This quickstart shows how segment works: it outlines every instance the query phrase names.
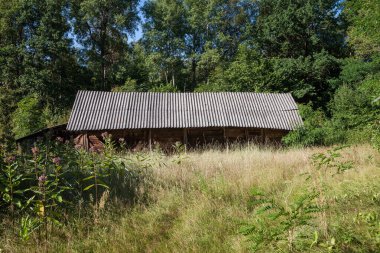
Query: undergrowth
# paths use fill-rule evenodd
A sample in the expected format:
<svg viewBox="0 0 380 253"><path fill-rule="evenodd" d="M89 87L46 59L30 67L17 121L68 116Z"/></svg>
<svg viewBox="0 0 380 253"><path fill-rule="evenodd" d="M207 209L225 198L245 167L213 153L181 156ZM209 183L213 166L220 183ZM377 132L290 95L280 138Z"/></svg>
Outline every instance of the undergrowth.
<svg viewBox="0 0 380 253"><path fill-rule="evenodd" d="M19 168L7 168L14 163L4 160L2 174L12 169L26 174L21 178L7 176L14 187L12 198L6 197L7 201L2 200L0 249L5 252L23 252L27 249L32 252L101 252L105 250L112 252L240 252L378 252L380 240L380 154L369 146L362 145L340 149L335 148L289 149L259 149L255 147L240 147L230 151L216 150L184 153L179 147L175 155L167 156L159 152L137 154L120 152L110 149L88 153L81 150L69 150L70 159L63 154L58 166L52 159L58 154L50 151L47 159L45 150L40 147L37 176L35 170L36 158L31 154L29 159L16 157ZM46 164L48 183L41 184L45 160ZM25 163L29 164L30 170L25 170ZM25 194L19 189L28 189ZM55 181L56 174L60 181Z"/></svg>

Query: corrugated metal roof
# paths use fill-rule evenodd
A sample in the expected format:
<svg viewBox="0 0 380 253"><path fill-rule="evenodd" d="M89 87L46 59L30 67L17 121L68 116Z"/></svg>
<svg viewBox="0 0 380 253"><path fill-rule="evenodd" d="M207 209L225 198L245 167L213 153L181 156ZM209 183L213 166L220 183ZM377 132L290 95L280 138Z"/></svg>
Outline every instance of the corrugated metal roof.
<svg viewBox="0 0 380 253"><path fill-rule="evenodd" d="M27 135L16 139L17 142L20 142L26 139L27 139L39 136L43 136L50 131L65 131L67 128L67 123L63 123L63 124L56 125L42 129L39 130Z"/></svg>
<svg viewBox="0 0 380 253"><path fill-rule="evenodd" d="M241 127L292 130L302 123L297 106L291 94L267 93L212 92L194 93L165 93L143 92L112 92L90 91L78 91L67 128L71 131L95 130L130 129L155 128L188 128L211 127Z"/></svg>

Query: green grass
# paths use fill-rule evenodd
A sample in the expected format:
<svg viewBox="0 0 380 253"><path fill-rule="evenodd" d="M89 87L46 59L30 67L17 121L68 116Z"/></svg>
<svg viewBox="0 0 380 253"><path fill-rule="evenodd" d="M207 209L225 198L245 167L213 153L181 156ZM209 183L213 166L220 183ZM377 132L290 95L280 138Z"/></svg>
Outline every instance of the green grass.
<svg viewBox="0 0 380 253"><path fill-rule="evenodd" d="M51 252L248 252L250 243L239 231L243 223L251 221L254 217L253 213L248 204L252 187L260 187L272 198L286 206L291 203L294 197L303 190L308 182L302 174L314 170L309 160L313 153L325 151L323 148L288 150L261 150L254 148L244 148L227 152L214 150L189 153L178 162L178 157L165 157L155 154L149 162L152 166L154 181L149 182L150 188L142 187L141 191L148 189L149 200L129 206L114 200L106 201L98 224L94 225L92 219L84 215L80 218L70 219L69 223L53 229L47 244L37 242L37 233L27 242L23 242L8 229L0 238L0 249L6 252L40 252L45 250ZM354 169L326 179L326 196L330 207L327 211L329 230L328 238L320 237L314 247L310 248L309 252L327 252L330 245L333 252L378 252L380 237L380 155L368 146L357 146L344 151L344 159L354 161ZM12 226L7 221L3 221L3 226ZM269 247L263 252L271 252ZM285 246L282 252L287 252Z"/></svg>

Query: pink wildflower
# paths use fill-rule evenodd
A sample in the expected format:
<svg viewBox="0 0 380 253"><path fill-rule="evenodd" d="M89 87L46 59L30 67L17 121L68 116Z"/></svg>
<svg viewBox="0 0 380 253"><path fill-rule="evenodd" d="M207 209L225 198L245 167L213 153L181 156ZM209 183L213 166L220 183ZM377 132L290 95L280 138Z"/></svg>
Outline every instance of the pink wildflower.
<svg viewBox="0 0 380 253"><path fill-rule="evenodd" d="M39 186L41 186L46 182L47 178L48 177L44 174L43 174L38 178L39 184Z"/></svg>
<svg viewBox="0 0 380 253"><path fill-rule="evenodd" d="M34 155L38 155L39 151L40 151L38 147L34 146L31 150Z"/></svg>
<svg viewBox="0 0 380 253"><path fill-rule="evenodd" d="M96 146L92 146L89 150L91 152L96 153L100 153L100 149Z"/></svg>
<svg viewBox="0 0 380 253"><path fill-rule="evenodd" d="M78 145L75 145L75 149L78 150L82 149L84 147L80 144L76 144Z"/></svg>
<svg viewBox="0 0 380 253"><path fill-rule="evenodd" d="M13 155L8 157L5 159L5 162L9 164L13 163L16 159L16 156Z"/></svg>
<svg viewBox="0 0 380 253"><path fill-rule="evenodd" d="M52 160L55 165L57 165L57 166L61 164L61 158L59 157L54 157Z"/></svg>
<svg viewBox="0 0 380 253"><path fill-rule="evenodd" d="M101 135L103 139L106 139L111 137L111 135L107 132L103 132Z"/></svg>

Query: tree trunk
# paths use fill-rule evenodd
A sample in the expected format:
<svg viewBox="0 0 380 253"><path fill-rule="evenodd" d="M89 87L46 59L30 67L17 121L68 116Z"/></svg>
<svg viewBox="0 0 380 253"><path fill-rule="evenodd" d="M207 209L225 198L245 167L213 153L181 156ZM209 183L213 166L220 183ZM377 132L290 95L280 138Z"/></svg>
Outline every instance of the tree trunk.
<svg viewBox="0 0 380 253"><path fill-rule="evenodd" d="M104 60L105 52L103 41L105 39L102 39L101 50L100 48L101 58L101 84L103 89L106 90L106 84L105 80L106 80L105 64Z"/></svg>
<svg viewBox="0 0 380 253"><path fill-rule="evenodd" d="M102 87L105 91L106 90L108 89L107 85L106 76L106 60L105 58L107 50L106 40L107 34L107 24L108 26L107 18L105 14L104 13L102 18L101 25L101 37L100 44L101 64L101 81Z"/></svg>
<svg viewBox="0 0 380 253"><path fill-rule="evenodd" d="M166 84L168 84L169 83L168 78L168 72L166 69L164 72Z"/></svg>
<svg viewBox="0 0 380 253"><path fill-rule="evenodd" d="M192 60L192 88L191 86L192 90L194 90L197 84L196 81L196 69L197 67L196 60L194 57Z"/></svg>

